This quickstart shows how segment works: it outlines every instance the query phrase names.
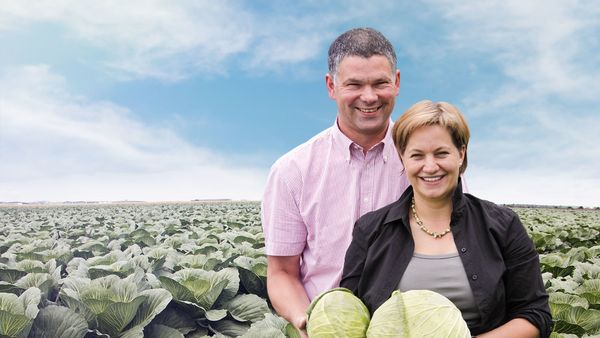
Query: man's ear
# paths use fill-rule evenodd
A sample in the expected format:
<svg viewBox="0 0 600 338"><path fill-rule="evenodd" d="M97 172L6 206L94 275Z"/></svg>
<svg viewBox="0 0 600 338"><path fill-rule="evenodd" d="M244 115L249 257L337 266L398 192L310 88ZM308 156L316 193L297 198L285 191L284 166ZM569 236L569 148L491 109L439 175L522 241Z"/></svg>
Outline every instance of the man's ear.
<svg viewBox="0 0 600 338"><path fill-rule="evenodd" d="M396 96L398 96L400 88L400 78L401 80L400 70L397 69L395 75L395 84Z"/></svg>
<svg viewBox="0 0 600 338"><path fill-rule="evenodd" d="M335 84L334 77L328 73L327 73L325 77L325 80L328 93L329 97L334 100L336 99L335 88Z"/></svg>

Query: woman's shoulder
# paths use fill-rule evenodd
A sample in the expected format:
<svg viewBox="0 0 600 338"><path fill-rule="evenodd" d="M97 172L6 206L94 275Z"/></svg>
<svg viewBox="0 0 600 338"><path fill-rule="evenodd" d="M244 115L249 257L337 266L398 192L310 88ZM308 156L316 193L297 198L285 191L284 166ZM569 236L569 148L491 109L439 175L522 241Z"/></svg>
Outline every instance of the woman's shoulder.
<svg viewBox="0 0 600 338"><path fill-rule="evenodd" d="M482 199L470 194L465 194L465 201L471 213L477 213L481 217L482 217L486 224L490 227L498 229L508 230L519 218L515 211L508 207L488 200Z"/></svg>
<svg viewBox="0 0 600 338"><path fill-rule="evenodd" d="M482 209L500 214L511 215L515 215L515 213L512 209L507 206L500 204L484 199L475 196L469 193L464 193L465 199L469 204L480 206L479 207Z"/></svg>

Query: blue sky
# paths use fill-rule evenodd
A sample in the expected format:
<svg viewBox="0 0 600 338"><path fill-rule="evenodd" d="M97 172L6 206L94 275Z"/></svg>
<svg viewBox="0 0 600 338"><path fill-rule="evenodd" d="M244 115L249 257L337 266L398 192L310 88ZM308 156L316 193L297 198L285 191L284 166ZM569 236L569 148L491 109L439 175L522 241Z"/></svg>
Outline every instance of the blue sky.
<svg viewBox="0 0 600 338"><path fill-rule="evenodd" d="M600 78L600 3L594 1L407 1L397 4L391 1L230 1L64 0L48 1L0 0L0 201L131 200L159 201L222 198L260 200L270 165L281 155L334 123L336 107L325 91L326 55L331 40L351 27L370 26L382 31L395 45L401 77L401 88L392 119L396 119L409 106L422 99L451 102L463 110L472 130L467 177L470 193L495 202L600 206L600 97L597 83Z"/></svg>

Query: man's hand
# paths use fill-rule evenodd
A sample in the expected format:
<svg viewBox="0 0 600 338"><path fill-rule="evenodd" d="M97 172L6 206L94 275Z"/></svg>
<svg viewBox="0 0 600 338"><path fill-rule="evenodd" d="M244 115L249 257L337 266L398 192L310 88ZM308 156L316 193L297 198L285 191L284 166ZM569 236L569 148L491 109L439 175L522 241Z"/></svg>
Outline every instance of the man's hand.
<svg viewBox="0 0 600 338"><path fill-rule="evenodd" d="M294 319L291 323L297 328L302 338L307 338L308 336L306 330L306 328L307 316L305 315Z"/></svg>

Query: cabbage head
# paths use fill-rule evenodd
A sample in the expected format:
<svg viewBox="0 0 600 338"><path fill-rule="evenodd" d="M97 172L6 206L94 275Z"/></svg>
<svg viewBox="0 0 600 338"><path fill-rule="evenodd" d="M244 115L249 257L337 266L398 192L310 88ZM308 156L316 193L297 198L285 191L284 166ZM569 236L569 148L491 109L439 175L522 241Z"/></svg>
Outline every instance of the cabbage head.
<svg viewBox="0 0 600 338"><path fill-rule="evenodd" d="M38 288L32 287L24 291L20 296L10 293L0 293L0 337L27 337L32 326L33 322L39 311L38 306L41 300L41 292Z"/></svg>
<svg viewBox="0 0 600 338"><path fill-rule="evenodd" d="M60 292L60 300L72 310L86 319L90 329L95 330L99 333L114 337L142 337L143 329L161 312L166 308L172 298L171 294L165 289L141 289L146 286L143 282L144 274L140 272L129 276L123 279L115 275L110 275L91 280L87 278L77 277L68 277L63 280L63 286Z"/></svg>
<svg viewBox="0 0 600 338"><path fill-rule="evenodd" d="M370 316L369 311L359 298L358 298L349 290L345 288L334 288L321 294L311 302L311 304L307 310L308 317L307 324L307 332L309 337L335 338L338 337L353 337L360 338L365 337L365 333L369 324Z"/></svg>
<svg viewBox="0 0 600 338"><path fill-rule="evenodd" d="M468 327L462 316L460 311L449 299L438 293L427 290L412 290L403 293L397 290L392 293L391 297L374 312L366 334L366 338L385 337L443 337L454 338L471 337Z"/></svg>

